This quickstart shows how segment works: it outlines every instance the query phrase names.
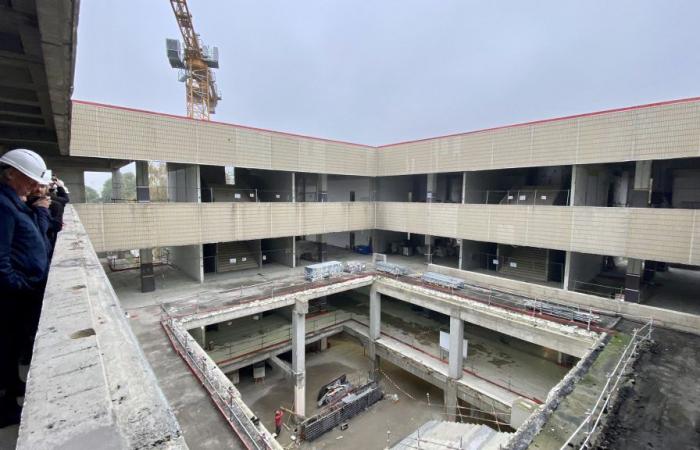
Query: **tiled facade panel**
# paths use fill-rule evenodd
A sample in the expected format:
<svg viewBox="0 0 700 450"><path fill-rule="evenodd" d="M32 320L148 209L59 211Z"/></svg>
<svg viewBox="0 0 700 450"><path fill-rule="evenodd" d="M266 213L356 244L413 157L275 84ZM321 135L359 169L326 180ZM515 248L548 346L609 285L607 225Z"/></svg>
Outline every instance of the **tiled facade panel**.
<svg viewBox="0 0 700 450"><path fill-rule="evenodd" d="M439 236L544 248L690 264L700 264L700 225L697 221L697 210L584 207L494 205L403 203L378 202L376 208L376 228L391 231L419 233ZM442 224L443 220L455 220L455 224Z"/></svg>
<svg viewBox="0 0 700 450"><path fill-rule="evenodd" d="M374 210L371 204L366 202L334 202L328 203L134 203L75 204L75 208L97 252L105 251L245 240L287 236L374 229Z"/></svg>
<svg viewBox="0 0 700 450"><path fill-rule="evenodd" d="M297 136L224 124L199 121L91 104L73 103L71 155L92 156L117 159L153 160L320 173L375 176L480 170L521 167L596 163L648 159L661 159L700 156L700 102L695 100L515 126L375 148Z"/></svg>
<svg viewBox="0 0 700 450"><path fill-rule="evenodd" d="M610 112L481 131L462 135L437 138L382 147L378 149L378 173L385 176L434 172L468 171L523 167L597 163L652 159L663 159L700 156L700 101L693 100L668 104Z"/></svg>
<svg viewBox="0 0 700 450"><path fill-rule="evenodd" d="M231 165L250 168L351 175L376 176L376 149L368 146L348 144L212 122L197 121L183 118L99 105L73 102L70 155L132 160L154 160L172 162L217 165Z"/></svg>

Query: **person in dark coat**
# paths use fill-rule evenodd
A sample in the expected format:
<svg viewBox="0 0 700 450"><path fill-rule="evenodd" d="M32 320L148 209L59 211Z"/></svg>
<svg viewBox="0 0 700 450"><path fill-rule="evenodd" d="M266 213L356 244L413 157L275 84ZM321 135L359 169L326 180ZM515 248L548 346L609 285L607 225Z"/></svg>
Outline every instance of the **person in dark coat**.
<svg viewBox="0 0 700 450"><path fill-rule="evenodd" d="M48 207L51 200L45 198L37 200L30 208L21 200L40 184L48 184L45 163L39 155L29 150L19 149L9 151L0 157L0 303L2 310L0 317L0 393L0 428L19 422L21 411L16 398L24 394L24 386L18 374L19 353L18 336L22 336L24 328L20 320L27 299L35 298L46 279L49 262L45 234L48 229L50 218Z"/></svg>
<svg viewBox="0 0 700 450"><path fill-rule="evenodd" d="M49 238L52 250L55 245L58 232L60 232L63 226L63 217L65 205L70 202L70 199L68 191L65 187L63 181L54 176L48 190L51 201L49 208L53 222L52 227L49 228Z"/></svg>

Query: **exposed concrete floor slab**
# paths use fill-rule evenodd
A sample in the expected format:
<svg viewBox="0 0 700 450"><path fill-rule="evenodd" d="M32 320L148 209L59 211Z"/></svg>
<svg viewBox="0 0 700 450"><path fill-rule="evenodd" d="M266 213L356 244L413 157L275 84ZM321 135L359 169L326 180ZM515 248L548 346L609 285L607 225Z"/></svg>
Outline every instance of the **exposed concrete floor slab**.
<svg viewBox="0 0 700 450"><path fill-rule="evenodd" d="M700 390L697 383L700 378L700 336L664 329L656 329L652 336L654 342L648 350L644 351L634 365L633 374L622 393L620 403L611 413L611 418L603 431L603 438L599 448L620 449L700 449ZM622 322L623 327L630 322Z"/></svg>
<svg viewBox="0 0 700 450"><path fill-rule="evenodd" d="M396 443L428 420L444 420L443 395L441 390L411 375L399 368L383 361L382 370L390 378L382 380L381 385L385 393L399 395L398 403L386 398L350 420L348 430L342 431L336 428L314 441L304 443L301 448L378 449ZM366 382L368 370L368 361L360 344L344 334L329 338L329 349L319 353L307 352L307 411L311 414L317 410L316 395L321 386L345 372L354 383ZM274 410L280 406L290 407L293 396L293 385L291 380L286 380L279 370L271 372L269 368L264 383L255 383L249 378L243 378L237 386L247 404L261 419L265 425L272 425ZM282 433L281 444L288 445L290 431L286 428Z"/></svg>
<svg viewBox="0 0 700 450"><path fill-rule="evenodd" d="M657 272L654 276L653 281L654 285L644 287L642 293L642 303L648 305L693 314L700 315L700 282L700 271L691 270L671 267L667 272Z"/></svg>
<svg viewBox="0 0 700 450"><path fill-rule="evenodd" d="M147 359L151 365L157 379L181 426L185 440L190 449L199 449L244 448L228 424L213 404L207 392L199 383L186 364L174 350L159 322L160 310L158 306L128 310L130 317L130 323Z"/></svg>
<svg viewBox="0 0 700 450"><path fill-rule="evenodd" d="M145 306L157 303L171 302L175 300L199 297L206 298L207 294L228 290L233 290L243 287L278 280L303 280L304 266L314 262L302 261L303 265L293 268L277 263L264 264L262 268L222 273L205 274L204 283L199 283L172 266L158 266L154 268L156 287L156 292L140 293L140 277L138 269L112 272L105 266L105 270L111 283L121 302L132 307ZM347 250L329 246L328 255L328 260L349 261L361 261L367 264L371 264L371 256L354 253ZM398 255L390 255L388 260L394 263L405 265L415 271L424 271L426 267L423 257L406 257Z"/></svg>

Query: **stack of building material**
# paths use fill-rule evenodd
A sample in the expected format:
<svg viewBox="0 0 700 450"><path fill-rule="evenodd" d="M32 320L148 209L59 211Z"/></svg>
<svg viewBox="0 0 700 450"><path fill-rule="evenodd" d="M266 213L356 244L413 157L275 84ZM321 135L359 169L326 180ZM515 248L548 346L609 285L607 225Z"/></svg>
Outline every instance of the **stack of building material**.
<svg viewBox="0 0 700 450"><path fill-rule="evenodd" d="M384 394L375 382L370 382L362 386L353 389L344 396L321 410L315 415L305 420L300 426L301 435L304 440L310 441L315 439L344 422L366 410L369 407L383 398Z"/></svg>
<svg viewBox="0 0 700 450"><path fill-rule="evenodd" d="M316 281L322 279L331 277L343 273L343 264L338 261L329 261L324 263L313 264L305 267L305 279L309 281Z"/></svg>
<svg viewBox="0 0 700 450"><path fill-rule="evenodd" d="M409 274L409 269L404 266L392 263L384 262L377 262L375 265L377 271L383 272L398 276L401 276Z"/></svg>
<svg viewBox="0 0 700 450"><path fill-rule="evenodd" d="M600 316L592 313L580 311L576 309L560 305L534 300L525 300L525 306L532 310L553 316L562 318L573 321L596 323L600 322Z"/></svg>
<svg viewBox="0 0 700 450"><path fill-rule="evenodd" d="M450 288L456 289L460 289L464 288L464 281L458 278L452 277L445 275L433 272L425 272L422 276L422 280L427 283Z"/></svg>
<svg viewBox="0 0 700 450"><path fill-rule="evenodd" d="M366 268L366 267L365 263L358 261L347 261L345 264L344 271L350 273L354 274L355 273L359 273L363 272Z"/></svg>

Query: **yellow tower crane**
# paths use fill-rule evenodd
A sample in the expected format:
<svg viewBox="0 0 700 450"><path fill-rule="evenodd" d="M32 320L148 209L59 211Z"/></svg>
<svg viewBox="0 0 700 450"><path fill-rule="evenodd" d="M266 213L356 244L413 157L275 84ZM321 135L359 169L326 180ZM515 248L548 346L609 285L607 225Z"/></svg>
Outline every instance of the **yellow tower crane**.
<svg viewBox="0 0 700 450"><path fill-rule="evenodd" d="M179 69L179 81L184 82L186 87L187 116L195 119L210 120L210 114L214 114L218 102L221 98L212 69L219 69L218 48L203 45L199 36L194 30L192 19L186 0L169 0L183 38L182 44L178 39L166 39L166 46L167 54L171 67Z"/></svg>

